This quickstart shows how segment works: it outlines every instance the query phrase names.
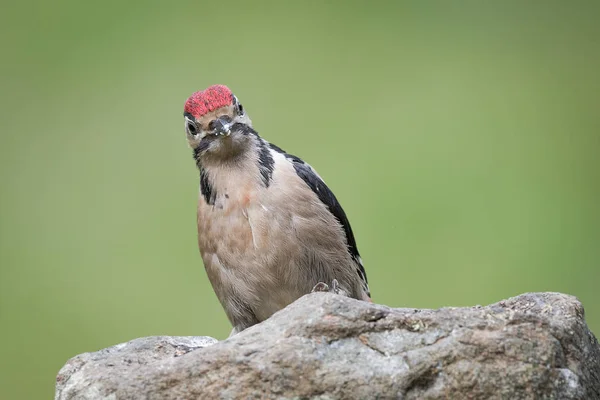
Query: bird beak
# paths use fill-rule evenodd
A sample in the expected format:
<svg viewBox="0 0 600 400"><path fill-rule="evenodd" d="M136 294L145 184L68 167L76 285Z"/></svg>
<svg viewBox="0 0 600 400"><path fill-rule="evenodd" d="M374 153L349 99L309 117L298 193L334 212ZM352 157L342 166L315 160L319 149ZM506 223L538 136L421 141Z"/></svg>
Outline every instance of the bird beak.
<svg viewBox="0 0 600 400"><path fill-rule="evenodd" d="M213 125L214 129L213 134L216 135L229 136L231 132L231 129L232 123L225 120L221 118L218 118L213 121Z"/></svg>

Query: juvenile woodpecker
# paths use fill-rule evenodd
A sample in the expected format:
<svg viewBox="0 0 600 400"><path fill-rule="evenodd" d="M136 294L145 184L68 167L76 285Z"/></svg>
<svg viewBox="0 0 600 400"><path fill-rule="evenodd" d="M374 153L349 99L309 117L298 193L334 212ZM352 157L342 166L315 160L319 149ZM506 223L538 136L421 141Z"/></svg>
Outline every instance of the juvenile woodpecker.
<svg viewBox="0 0 600 400"><path fill-rule="evenodd" d="M261 138L253 128L250 119L239 101L225 85L214 85L190 96L185 103L184 114L186 136L200 173L200 192L197 212L198 242L201 255L209 279L232 325L234 334L264 320L311 290L324 290L331 282L335 292L370 302L370 294L366 276L351 227L345 213L333 193L310 165Z"/></svg>

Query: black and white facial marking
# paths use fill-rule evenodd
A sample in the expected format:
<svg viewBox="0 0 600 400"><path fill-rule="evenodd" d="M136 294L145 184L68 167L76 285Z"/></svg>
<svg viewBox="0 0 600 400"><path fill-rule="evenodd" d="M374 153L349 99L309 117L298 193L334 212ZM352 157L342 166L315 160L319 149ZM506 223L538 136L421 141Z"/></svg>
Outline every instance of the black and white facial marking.
<svg viewBox="0 0 600 400"><path fill-rule="evenodd" d="M185 112L184 113L184 117L185 129L187 134L193 137L199 134L201 130L201 128L198 124L194 116L189 113Z"/></svg>
<svg viewBox="0 0 600 400"><path fill-rule="evenodd" d="M198 166L200 155L208 149L210 142L209 140L202 140L205 139L201 124L197 121L195 117L189 113L184 112L184 123L186 135L189 143L193 150L193 157Z"/></svg>
<svg viewBox="0 0 600 400"><path fill-rule="evenodd" d="M231 104L216 109L201 116L197 117L188 112L184 112L184 126L188 142L194 153L194 157L197 161L204 154L217 154L223 151L230 154L243 150L245 141L243 138L249 131L253 133L251 121L238 99L232 94Z"/></svg>
<svg viewBox="0 0 600 400"><path fill-rule="evenodd" d="M213 187L209 179L208 174L205 170L200 167L200 189L201 193L205 200L208 205L214 205L217 197L217 191Z"/></svg>
<svg viewBox="0 0 600 400"><path fill-rule="evenodd" d="M245 113L244 109L242 105L239 101L235 95L232 95L233 104L237 115L241 116Z"/></svg>
<svg viewBox="0 0 600 400"><path fill-rule="evenodd" d="M367 277L356 243L349 221L342 207L333 193L319 176L314 171L311 166L298 157L287 153L276 145L269 143L269 147L273 150L282 154L291 162L297 174L310 188L317 196L321 202L325 204L329 210L339 222L343 228L346 238L348 252L356 263L357 267L357 273L363 283L363 287L366 293L370 296Z"/></svg>

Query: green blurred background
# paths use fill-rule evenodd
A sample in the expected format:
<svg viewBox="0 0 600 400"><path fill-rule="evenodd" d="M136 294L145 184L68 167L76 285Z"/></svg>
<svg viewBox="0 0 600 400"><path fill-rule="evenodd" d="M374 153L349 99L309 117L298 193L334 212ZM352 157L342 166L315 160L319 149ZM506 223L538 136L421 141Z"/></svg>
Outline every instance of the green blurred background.
<svg viewBox="0 0 600 400"><path fill-rule="evenodd" d="M196 245L195 209L199 178L184 137L182 111L184 101L192 92L216 83L228 84L242 101L262 136L311 163L334 190L350 217L368 273L375 301L397 307L432 307L486 304L527 291L560 291L578 296L586 307L588 324L600 333L600 157L600 2L569 2L365 2L123 2L36 2L5 3L0 20L1 46L0 233L0 399L51 398L56 373L69 357L146 335L209 335L224 339L231 329L204 273Z"/></svg>

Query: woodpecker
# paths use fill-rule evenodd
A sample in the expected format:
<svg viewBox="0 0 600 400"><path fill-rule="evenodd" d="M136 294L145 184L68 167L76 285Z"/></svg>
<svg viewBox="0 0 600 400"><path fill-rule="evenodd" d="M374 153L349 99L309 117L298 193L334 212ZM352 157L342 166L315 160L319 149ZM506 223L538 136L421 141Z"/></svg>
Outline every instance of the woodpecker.
<svg viewBox="0 0 600 400"><path fill-rule="evenodd" d="M223 85L215 85L194 93L185 101L184 114L186 136L200 174L200 191L197 212L198 244L208 278L233 327L232 335L262 321L310 291L328 290L360 300L371 301L367 278L348 218L335 196L315 170L308 164L259 136L243 106L229 88Z"/></svg>

